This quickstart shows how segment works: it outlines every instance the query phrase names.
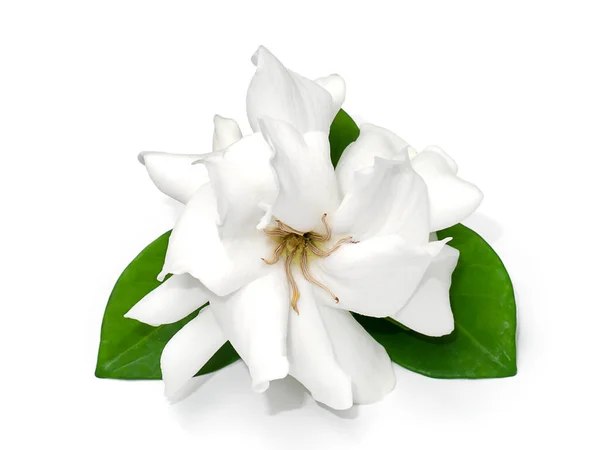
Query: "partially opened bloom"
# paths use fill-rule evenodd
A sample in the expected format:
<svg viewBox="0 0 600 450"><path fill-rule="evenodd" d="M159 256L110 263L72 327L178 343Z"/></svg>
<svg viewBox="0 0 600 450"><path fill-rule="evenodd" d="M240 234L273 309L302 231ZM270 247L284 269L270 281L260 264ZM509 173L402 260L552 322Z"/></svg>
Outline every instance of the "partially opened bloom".
<svg viewBox="0 0 600 450"><path fill-rule="evenodd" d="M158 189L187 206L172 232L161 278L173 275L131 309L126 316L153 325L175 322L209 302L166 346L160 362L168 395L175 395L228 339L248 366L255 391L266 391L270 381L291 375L303 384L317 400L335 409L347 409L354 403L368 403L380 399L394 387L395 379L388 353L354 320L350 312L376 317L391 317L417 331L437 337L452 331L454 325L447 293L459 252L446 245L447 240L430 242L430 233L452 225L467 217L482 201L478 188L458 178L456 164L441 150L432 146L418 153L392 132L370 125L362 125L359 139L346 149L335 171L331 163L328 135L331 124L345 97L345 83L337 74L313 81L288 70L269 51L261 47L252 59L257 68L247 94L248 119L254 133L244 138L236 121L216 116L212 152L199 155L141 153L140 158Z"/></svg>

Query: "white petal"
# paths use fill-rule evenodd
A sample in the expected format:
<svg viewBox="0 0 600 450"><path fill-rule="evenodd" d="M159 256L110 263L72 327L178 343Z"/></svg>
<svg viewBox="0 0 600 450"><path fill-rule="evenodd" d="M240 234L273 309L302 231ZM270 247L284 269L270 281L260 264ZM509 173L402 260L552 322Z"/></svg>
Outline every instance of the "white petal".
<svg viewBox="0 0 600 450"><path fill-rule="evenodd" d="M258 224L264 214L263 204L273 203L276 195L276 182L270 162L272 155L272 150L259 132L242 139L224 150L210 153L197 162L204 164L207 168L212 188L216 197L221 237L226 237L255 232Z"/></svg>
<svg viewBox="0 0 600 450"><path fill-rule="evenodd" d="M242 138L242 134L238 124L234 119L226 118L219 115L215 115L214 120L213 147L213 151L223 150L238 141Z"/></svg>
<svg viewBox="0 0 600 450"><path fill-rule="evenodd" d="M274 267L270 274L247 285L226 297L213 297L210 303L215 316L228 339L248 366L255 391L262 392L267 389L271 380L284 378L288 373L289 368L286 345L289 303L288 285L283 267Z"/></svg>
<svg viewBox="0 0 600 450"><path fill-rule="evenodd" d="M162 377L165 384L165 394L170 398L175 397L226 341L226 339L212 313L209 305L200 311L199 315L188 323L176 334L169 341L166 345L161 356L161 365Z"/></svg>
<svg viewBox="0 0 600 450"><path fill-rule="evenodd" d="M366 404L376 402L393 390L396 380L391 361L385 349L371 337L353 317L349 312L331 308L327 306L319 305L323 321L332 342L337 361L345 373L351 377L352 383L353 400L355 404Z"/></svg>
<svg viewBox="0 0 600 450"><path fill-rule="evenodd" d="M360 137L345 150L336 168L336 172L342 192L347 194L356 180L356 171L373 166L375 157L379 156L388 159L403 159L401 150L406 149L409 154L414 170L423 178L428 190L430 209L430 231L436 231L454 225L469 216L478 206L483 198L482 194L477 187L457 177L457 167L455 162L445 153L437 147L429 147L418 153L403 140L387 130L367 124L361 126Z"/></svg>
<svg viewBox="0 0 600 450"><path fill-rule="evenodd" d="M311 393L314 399L334 409L341 410L350 408L353 404L351 379L342 369L337 361L327 330L321 316L313 295L313 287L306 282L301 275L297 274L296 278L301 294L298 304L299 314L290 309L288 345L288 357L290 364L290 374L305 386Z"/></svg>
<svg viewBox="0 0 600 450"><path fill-rule="evenodd" d="M332 98L328 91L315 82L290 71L271 53L265 48L261 46L251 59L257 69L247 92L247 112L250 125L255 132L260 130L259 119L263 117L269 117L287 122L302 133L313 131L321 131L329 134L329 129L337 110L334 109Z"/></svg>
<svg viewBox="0 0 600 450"><path fill-rule="evenodd" d="M363 240L380 235L398 234L408 242L419 246L429 241L429 210L427 189L421 177L413 170L406 150L404 148L394 160L375 157L374 165L355 172L354 179L332 221L332 228L338 233L351 236L357 240Z"/></svg>
<svg viewBox="0 0 600 450"><path fill-rule="evenodd" d="M394 319L417 332L431 336L441 336L451 333L454 328L454 320L450 305L449 292L452 273L456 266L459 256L459 251L449 246L444 246L427 270L420 284L407 304L398 312L392 316Z"/></svg>
<svg viewBox="0 0 600 450"><path fill-rule="evenodd" d="M328 134L318 132L313 132L302 135L286 122L265 118L260 121L263 134L274 150L272 165L277 177L278 187L278 194L271 210L272 215L292 227L302 231L309 231L318 226L323 214L334 212L339 204L339 196L335 174L329 154Z"/></svg>
<svg viewBox="0 0 600 450"><path fill-rule="evenodd" d="M209 183L198 190L187 204L180 219L176 224L170 237L164 266L159 279L170 273L175 275L188 273L196 278L217 295L227 295L266 273L267 267L260 258L272 253L272 242L260 231L255 229L247 233L221 240L217 225L217 204Z"/></svg>
<svg viewBox="0 0 600 450"><path fill-rule="evenodd" d="M174 199L185 204L199 188L208 181L207 173L205 167L192 165L193 162L199 159L203 155L173 154L161 152L143 152L138 155L139 161L145 165L151 179L160 191Z"/></svg>
<svg viewBox="0 0 600 450"><path fill-rule="evenodd" d="M157 326L177 322L190 314L208 301L206 291L199 281L187 274L184 274L171 277L143 298L126 313L124 317L134 319L153 326Z"/></svg>
<svg viewBox="0 0 600 450"><path fill-rule="evenodd" d="M428 188L430 204L431 231L437 231L451 226L467 218L479 205L484 197L481 191L474 185L456 176L457 170L456 163L442 150L437 147L428 147L416 155L412 161L414 169L424 180Z"/></svg>
<svg viewBox="0 0 600 450"><path fill-rule="evenodd" d="M327 258L317 259L311 267L316 278L327 286L340 300L337 304L322 289L320 297L326 304L372 317L385 317L393 314L406 304L420 282L429 264L449 239L430 243L420 246L408 244L402 237L392 235L376 237L354 244L345 244L339 249Z"/></svg>
<svg viewBox="0 0 600 450"><path fill-rule="evenodd" d="M343 153L336 168L336 173L341 189L344 194L349 191L354 182L354 175L356 171L373 166L375 157L379 157L387 159L396 159L397 155L404 159L404 155L400 152L408 147L408 143L388 130L369 124L364 124L360 126L360 133L358 139L349 145Z"/></svg>
<svg viewBox="0 0 600 450"><path fill-rule="evenodd" d="M344 80L341 76L336 74L333 74L328 76L316 79L315 82L324 88L329 92L332 97L333 101L333 108L336 114L341 107L345 99L346 91L346 85Z"/></svg>

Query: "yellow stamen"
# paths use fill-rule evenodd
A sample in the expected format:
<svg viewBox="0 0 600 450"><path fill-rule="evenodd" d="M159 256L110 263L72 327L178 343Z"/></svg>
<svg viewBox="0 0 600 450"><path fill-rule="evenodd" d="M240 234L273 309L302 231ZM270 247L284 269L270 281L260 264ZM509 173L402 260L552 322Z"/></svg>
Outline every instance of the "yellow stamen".
<svg viewBox="0 0 600 450"><path fill-rule="evenodd" d="M278 262L282 254L286 252L285 268L287 280L291 290L291 305L293 310L299 314L298 305L298 301L300 297L300 293L292 272L292 264L297 254L300 254L300 266L302 274L307 281L324 290L338 303L339 299L326 285L314 278L309 269L309 252L317 257L324 258L329 256L339 249L344 243L356 243L359 241L353 241L351 236L340 239L328 250L322 250L314 242L328 242L331 238L332 233L327 221L327 214L324 213L321 220L325 228L325 233L319 233L312 231L303 233L284 223L279 220L275 220L278 227L262 230L269 236L280 241L275 249L271 259L260 258L267 264L272 265Z"/></svg>

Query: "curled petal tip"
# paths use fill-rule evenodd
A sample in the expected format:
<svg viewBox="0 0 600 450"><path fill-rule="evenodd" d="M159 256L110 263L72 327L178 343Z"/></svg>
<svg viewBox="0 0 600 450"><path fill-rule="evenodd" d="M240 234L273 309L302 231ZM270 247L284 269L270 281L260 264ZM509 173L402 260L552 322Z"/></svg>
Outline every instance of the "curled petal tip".
<svg viewBox="0 0 600 450"><path fill-rule="evenodd" d="M237 124L234 119L229 118L223 116L219 114L215 114L213 117L213 122L215 126L224 125L231 122L235 123L237 126Z"/></svg>
<svg viewBox="0 0 600 450"><path fill-rule="evenodd" d="M137 157L138 161L143 165L145 165L145 155L148 153L145 151L143 151L139 153Z"/></svg>
<svg viewBox="0 0 600 450"><path fill-rule="evenodd" d="M263 45L260 45L254 53L251 58L251 61L254 66L257 66L258 64L259 57L261 52L268 51Z"/></svg>
<svg viewBox="0 0 600 450"><path fill-rule="evenodd" d="M251 61L254 66L256 66L258 65L258 61L259 53L261 50L262 46L259 46L257 50L255 51L251 57Z"/></svg>

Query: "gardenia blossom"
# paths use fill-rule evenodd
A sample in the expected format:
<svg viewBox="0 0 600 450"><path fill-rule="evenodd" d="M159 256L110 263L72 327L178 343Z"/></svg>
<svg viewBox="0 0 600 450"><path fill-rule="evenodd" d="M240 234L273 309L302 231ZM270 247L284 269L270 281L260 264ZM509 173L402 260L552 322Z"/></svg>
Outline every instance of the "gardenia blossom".
<svg viewBox="0 0 600 450"><path fill-rule="evenodd" d="M270 381L291 375L304 385L316 400L336 409L350 408L353 404L376 402L393 389L396 378L387 352L354 319L351 312L374 317L390 317L419 332L436 337L452 332L454 324L447 291L459 254L443 240L430 242L430 233L457 224L477 208L483 196L475 186L456 177L457 165L437 146L417 152L392 132L372 125L362 125L359 138L346 149L335 171L331 162L328 137L330 126L346 95L343 79L336 74L312 81L289 70L262 46L251 59L257 68L247 93L247 114L253 134L243 137L237 122L216 115L212 153L193 155L144 152L139 157L158 189L186 206L171 235L160 281L173 274L125 315L154 326L175 322L209 303L167 343L160 360L167 396L175 396L226 341L230 341L249 369L253 387L258 393L267 390Z"/></svg>

